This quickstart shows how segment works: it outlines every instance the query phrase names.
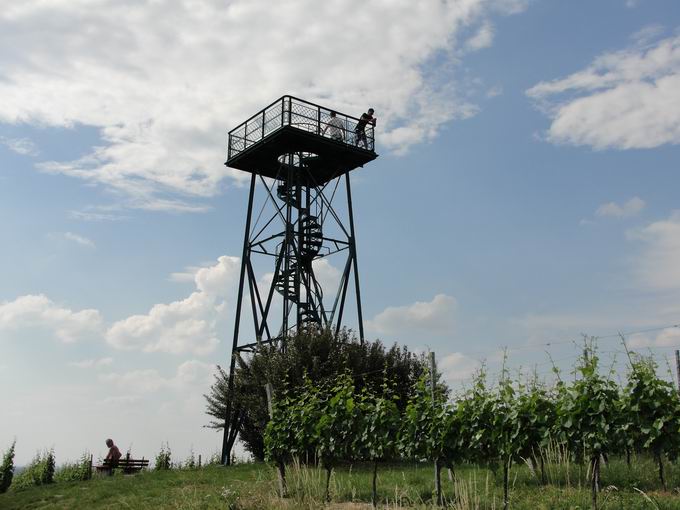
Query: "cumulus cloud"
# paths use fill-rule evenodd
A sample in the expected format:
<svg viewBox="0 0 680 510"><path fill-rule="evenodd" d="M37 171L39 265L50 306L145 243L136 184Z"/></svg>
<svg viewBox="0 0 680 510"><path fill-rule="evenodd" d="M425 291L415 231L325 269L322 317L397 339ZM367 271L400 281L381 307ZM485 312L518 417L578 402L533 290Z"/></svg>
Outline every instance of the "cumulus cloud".
<svg viewBox="0 0 680 510"><path fill-rule="evenodd" d="M667 219L654 222L642 228L629 232L628 236L630 240L642 242L642 249L635 262L635 271L639 281L645 287L658 290L671 290L680 289L680 211L676 211Z"/></svg>
<svg viewBox="0 0 680 510"><path fill-rule="evenodd" d="M454 323L454 316L457 306L455 298L442 294L438 294L429 302L416 302L410 305L393 307L389 307L367 322L367 327L379 334L394 334L409 331L428 332L438 334L446 334L452 331Z"/></svg>
<svg viewBox="0 0 680 510"><path fill-rule="evenodd" d="M193 276L196 290L187 298L167 304L155 304L147 314L134 315L114 323L106 333L106 341L115 348L129 350L141 350L147 352L167 352L176 354L190 352L199 355L206 354L213 351L219 342L217 331L217 323L221 312L224 308L224 298L231 295L240 267L240 259L235 257L221 256L215 265L198 269Z"/></svg>
<svg viewBox="0 0 680 510"><path fill-rule="evenodd" d="M177 367L176 372L173 377L164 377L155 369L132 370L125 372L115 372L99 375L100 381L111 384L118 389L132 393L152 393L164 389L182 390L191 387L199 386L206 387L211 383L215 365L205 363L195 360L188 360Z"/></svg>
<svg viewBox="0 0 680 510"><path fill-rule="evenodd" d="M603 54L585 69L558 80L540 82L526 92L553 119L546 138L551 142L591 146L596 149L646 149L668 144L680 144L680 72L680 35L648 43L639 40L631 47L620 51Z"/></svg>
<svg viewBox="0 0 680 510"><path fill-rule="evenodd" d="M619 218L624 218L634 216L640 213L644 208L646 204L643 200L636 196L621 205L614 202L611 202L603 204L596 210L596 215Z"/></svg>
<svg viewBox="0 0 680 510"><path fill-rule="evenodd" d="M222 166L225 132L283 93L291 93L358 114L371 104L380 118L380 145L397 150L435 136L443 123L475 112L456 92L454 71L461 34L482 26L473 45L490 45L489 16L519 12L528 4L522 0L419 1L397 0L370 2L297 0L277 3L264 0L204 1L186 0L175 2L97 0L93 2L24 2L5 6L0 16L0 44L3 66L0 76L0 122L53 126L90 125L100 130L102 142L79 160L46 162L40 167L45 171L68 175L118 191L129 206L158 210L201 211L193 199L213 196L221 190L227 178L244 179L242 174Z"/></svg>
<svg viewBox="0 0 680 510"><path fill-rule="evenodd" d="M340 282L341 272L338 268L333 265L325 258L313 260L313 270L315 276L324 290L332 297Z"/></svg>
<svg viewBox="0 0 680 510"><path fill-rule="evenodd" d="M627 344L630 349L641 349L649 347L680 347L680 329L677 327L672 327L664 329L656 335L651 336L648 334L635 334L627 338Z"/></svg>
<svg viewBox="0 0 680 510"><path fill-rule="evenodd" d="M92 309L87 309L76 312L70 309L59 306L43 295L27 295L20 297L13 301L0 303L0 330L10 331L28 328L38 328L53 332L56 338L65 343L70 343L99 334L101 326L101 317L99 311Z"/></svg>
<svg viewBox="0 0 680 510"><path fill-rule="evenodd" d="M454 352L443 357L437 364L439 370L445 379L450 383L458 383L470 379L481 366L480 362L460 352Z"/></svg>

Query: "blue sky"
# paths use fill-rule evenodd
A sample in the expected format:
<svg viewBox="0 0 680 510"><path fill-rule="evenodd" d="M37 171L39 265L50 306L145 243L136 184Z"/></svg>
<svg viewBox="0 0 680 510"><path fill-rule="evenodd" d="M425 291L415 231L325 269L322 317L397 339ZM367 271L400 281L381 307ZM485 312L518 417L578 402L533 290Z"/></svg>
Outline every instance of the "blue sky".
<svg viewBox="0 0 680 510"><path fill-rule="evenodd" d="M54 446L61 461L85 450L101 453L107 436L149 458L166 439L181 458L192 448L206 456L219 446L219 435L204 429L203 400L215 364L228 359L247 191L242 174L223 167L227 131L278 96L289 93L357 115L371 105L376 109L378 159L352 175L367 336L435 351L447 379L458 388L485 358L492 372L499 368L499 350L508 345L510 367L548 372L546 349L566 369L574 362L581 333L605 336L624 331L633 347L653 350L661 362L680 342L680 303L680 207L677 200L680 128L680 4L670 0L559 1L555 0L465 0L445 2L288 2L280 6L236 0L226 8L217 2L103 3L98 9L72 2L30 3L5 8L0 17L0 290L0 385L14 389L1 396L0 449L17 436L19 462L26 462L38 448ZM600 340L607 365L621 348L615 337Z"/></svg>

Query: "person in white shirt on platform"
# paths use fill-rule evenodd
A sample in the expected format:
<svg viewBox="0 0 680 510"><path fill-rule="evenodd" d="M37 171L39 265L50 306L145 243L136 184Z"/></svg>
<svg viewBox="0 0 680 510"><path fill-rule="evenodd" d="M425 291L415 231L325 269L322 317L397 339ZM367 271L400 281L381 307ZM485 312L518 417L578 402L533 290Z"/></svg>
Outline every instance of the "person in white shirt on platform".
<svg viewBox="0 0 680 510"><path fill-rule="evenodd" d="M325 135L327 131L329 131L331 139L339 141L344 141L344 127L342 122L336 115L336 111L330 111L330 118L327 123L323 131L322 135Z"/></svg>

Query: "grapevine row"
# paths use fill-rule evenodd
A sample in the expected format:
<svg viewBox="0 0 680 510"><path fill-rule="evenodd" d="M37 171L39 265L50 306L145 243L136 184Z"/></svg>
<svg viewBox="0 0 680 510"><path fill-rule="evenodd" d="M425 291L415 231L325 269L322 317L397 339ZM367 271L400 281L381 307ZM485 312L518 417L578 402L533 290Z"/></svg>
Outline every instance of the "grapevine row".
<svg viewBox="0 0 680 510"><path fill-rule="evenodd" d="M503 471L504 509L509 507L509 470L514 463L531 459L541 470L541 482L545 483L541 450L555 444L574 460L589 466L593 509L597 508L600 483L600 463L610 455L625 455L629 460L631 452L650 453L657 463L659 480L665 491L664 461L676 459L680 453L680 399L672 384L657 375L657 366L652 358L629 353L629 371L626 383L617 384L609 374L603 375L598 369L598 355L592 344L587 344L574 369L574 381L566 382L558 378L555 384L548 386L536 380L525 382L512 381L504 370L497 385L490 386L483 371L478 373L471 388L455 399L450 399L445 385L431 383L430 374L424 374L416 383L408 403L400 413L395 389L387 378L379 391L358 390L350 374L339 376L331 383L315 384L307 378L301 388L280 387L273 400L272 415L265 432L266 457L278 467L281 491L285 495L285 465L293 459L316 459L326 470L326 499L331 472L340 461L363 460L373 463L373 505L377 504L376 476L379 463L389 460L410 459L432 461L435 466L435 498L441 504L440 470L445 466L455 472L456 465L467 463L487 465Z"/></svg>

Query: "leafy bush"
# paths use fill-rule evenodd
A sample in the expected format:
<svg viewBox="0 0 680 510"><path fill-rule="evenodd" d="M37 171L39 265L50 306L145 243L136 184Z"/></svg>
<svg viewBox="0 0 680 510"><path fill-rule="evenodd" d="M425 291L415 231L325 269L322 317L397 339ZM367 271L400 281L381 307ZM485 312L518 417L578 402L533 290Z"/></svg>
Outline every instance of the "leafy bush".
<svg viewBox="0 0 680 510"><path fill-rule="evenodd" d="M216 451L211 454L211 455L207 460L207 462L203 465L207 466L220 465L222 464L220 452Z"/></svg>
<svg viewBox="0 0 680 510"><path fill-rule="evenodd" d="M68 462L60 466L56 471L54 477L55 481L59 482L72 481L85 481L91 479L92 475L91 460L90 452L85 451L77 462Z"/></svg>
<svg viewBox="0 0 680 510"><path fill-rule="evenodd" d="M421 460L428 460L435 463L435 489L437 501L441 504L440 468L444 460L446 448L445 441L447 436L446 425L450 422L449 418L452 414L449 406L441 394L435 391L434 398L427 382L429 378L429 374L423 374L416 383L415 388L405 410L399 437L399 447L404 456Z"/></svg>
<svg viewBox="0 0 680 510"><path fill-rule="evenodd" d="M16 440L15 440L10 447L4 454L2 464L0 467L0 493L6 492L10 486L11 486L14 474L14 461Z"/></svg>
<svg viewBox="0 0 680 510"><path fill-rule="evenodd" d="M197 469L198 465L195 454L192 447L190 450L189 456L186 458L184 462L178 465L178 469L188 469L186 470Z"/></svg>
<svg viewBox="0 0 680 510"><path fill-rule="evenodd" d="M382 393L375 395L364 389L360 395L359 405L362 418L358 435L355 446L356 453L359 457L373 462L372 491L372 500L373 508L377 507L377 471L379 462L396 457L398 452L398 436L401 424L400 415L397 405L398 398L391 387L385 379L382 389Z"/></svg>
<svg viewBox="0 0 680 510"><path fill-rule="evenodd" d="M168 442L164 443L161 443L161 447L159 452L156 457L155 462L155 470L168 470L172 469L171 450Z"/></svg>
<svg viewBox="0 0 680 510"><path fill-rule="evenodd" d="M317 444L317 451L318 457L327 472L326 485L326 500L329 500L329 488L331 472L339 460L354 458L356 452L355 447L355 442L361 427L362 418L361 409L357 404L356 388L350 374L343 374L322 398L319 416L314 433L314 439Z"/></svg>
<svg viewBox="0 0 680 510"><path fill-rule="evenodd" d="M633 443L637 449L651 451L658 465L658 475L664 489L666 489L663 461L664 454L673 460L677 457L680 450L680 400L677 392L670 382L659 379L656 373L657 367L653 359L631 355L631 368L627 390L624 397L629 411L626 415L631 426Z"/></svg>
<svg viewBox="0 0 680 510"><path fill-rule="evenodd" d="M50 484L54 482L55 466L55 460L54 451L51 449L43 452L38 452L32 461L14 480L14 486L17 488L26 488L32 486Z"/></svg>
<svg viewBox="0 0 680 510"><path fill-rule="evenodd" d="M435 486L438 503L442 502L439 479L441 466L465 462L487 465L495 472L502 467L505 509L509 508L510 470L514 463L531 461L532 467L541 464L541 482L545 484L544 462L566 468L568 484L570 462L577 461L579 471L586 462L593 508L597 508L600 485L600 463L611 454L635 451L652 455L658 468L661 485L665 488L664 459L675 460L680 456L680 398L672 383L658 377L656 365L653 360L630 354L631 368L626 385L619 385L608 375L601 374L594 342L587 339L583 354L575 365L573 382L558 381L551 389L534 380L527 383L511 380L504 369L495 388L487 386L484 367L476 374L472 387L459 398L449 402L446 388L437 383L433 391L427 373L423 373L408 390L409 398L401 406L386 374L380 388L366 384L360 389L350 372L315 384L306 376L301 388L290 389L286 386L276 394L273 403L273 415L266 428L265 441L268 460L275 462L283 478L285 464L294 458L319 460L326 470L326 500L332 469L341 461L368 460L374 462L372 501L377 506L376 479L378 461L398 457L435 462ZM630 479L624 484L637 487Z"/></svg>
<svg viewBox="0 0 680 510"><path fill-rule="evenodd" d="M374 393L379 393L385 370L389 380L393 381L399 408L403 411L414 383L424 371L424 359L397 345L387 348L379 340L362 343L348 331L342 331L337 335L330 331L309 329L289 337L284 352L276 346L262 346L248 359L237 358L235 374L234 408L239 414L241 425L239 437L245 448L256 460L264 460L264 431L269 418L264 386L269 382L289 381L291 394L301 391L302 385L293 386L293 382L302 382L305 376L319 384L329 380L331 385L339 375L348 372L353 376L357 392L367 387ZM224 428L229 376L227 371L218 367L214 383L205 398L207 402L206 413L214 418L207 427L219 429ZM282 391L281 386L275 386L275 391Z"/></svg>
<svg viewBox="0 0 680 510"><path fill-rule="evenodd" d="M593 506L597 508L597 496L600 484L600 463L603 455L607 455L616 447L612 425L618 422L619 394L616 382L602 376L598 371L598 357L591 342L585 346L584 352L577 365L576 372L579 376L570 386L560 385L560 397L557 403L557 413L559 436L567 444L575 458L580 461L590 461L591 487Z"/></svg>

